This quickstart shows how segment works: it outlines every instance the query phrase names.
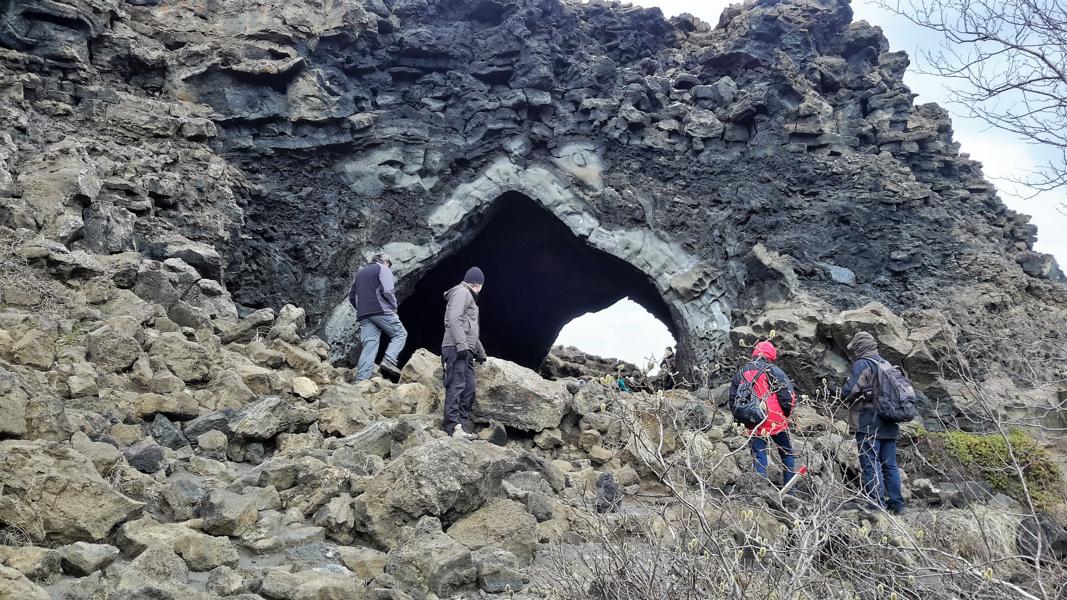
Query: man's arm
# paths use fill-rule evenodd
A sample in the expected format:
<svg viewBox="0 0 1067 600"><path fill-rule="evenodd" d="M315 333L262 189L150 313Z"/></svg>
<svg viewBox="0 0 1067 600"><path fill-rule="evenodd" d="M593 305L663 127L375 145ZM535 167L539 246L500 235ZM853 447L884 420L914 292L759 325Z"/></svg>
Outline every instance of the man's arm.
<svg viewBox="0 0 1067 600"><path fill-rule="evenodd" d="M486 362L487 358L486 352L482 343L479 338L475 350L475 355L476 359L480 362Z"/></svg>
<svg viewBox="0 0 1067 600"><path fill-rule="evenodd" d="M379 271L379 279L381 287L382 295L389 307L395 312L398 308L398 304L395 295L395 278L389 267L381 265Z"/></svg>
<svg viewBox="0 0 1067 600"><path fill-rule="evenodd" d="M740 383L740 373L735 373L731 380L731 385L728 398L728 403L732 403L736 397L738 388Z"/></svg>
<svg viewBox="0 0 1067 600"><path fill-rule="evenodd" d="M863 393L860 385L860 381L864 373L869 367L866 363L861 360L856 360L852 366L852 372L850 377L841 390L841 398L846 401L850 402Z"/></svg>
<svg viewBox="0 0 1067 600"><path fill-rule="evenodd" d="M466 306L468 302L472 300L468 292L461 288L450 295L446 309L445 324L451 338L456 341L456 345L457 351L461 352L470 350L466 337L466 332L462 325L462 318L466 311Z"/></svg>

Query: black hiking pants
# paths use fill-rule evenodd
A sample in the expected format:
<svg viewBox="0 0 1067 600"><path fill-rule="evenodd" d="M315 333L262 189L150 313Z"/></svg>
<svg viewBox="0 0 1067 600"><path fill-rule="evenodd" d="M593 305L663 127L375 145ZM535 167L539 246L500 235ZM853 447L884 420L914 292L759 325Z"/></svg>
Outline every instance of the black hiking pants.
<svg viewBox="0 0 1067 600"><path fill-rule="evenodd" d="M444 383L446 394L444 409L443 428L450 436L456 424L461 424L468 433L472 432L470 417L471 411L475 398L475 387L474 356L471 351L460 353L455 346L444 346L442 350L442 361L444 365Z"/></svg>

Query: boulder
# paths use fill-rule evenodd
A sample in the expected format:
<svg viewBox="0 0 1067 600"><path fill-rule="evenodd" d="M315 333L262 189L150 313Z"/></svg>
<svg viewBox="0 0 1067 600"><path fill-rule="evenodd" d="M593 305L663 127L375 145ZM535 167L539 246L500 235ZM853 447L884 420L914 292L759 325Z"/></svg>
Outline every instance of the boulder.
<svg viewBox="0 0 1067 600"><path fill-rule="evenodd" d="M498 495L503 477L517 467L514 452L483 442L443 438L410 448L394 459L367 483L364 493L355 499L356 530L366 534L377 544L386 548L394 547L400 537L400 526L413 523L423 516L430 515L448 520L480 508L488 499Z"/></svg>
<svg viewBox="0 0 1067 600"><path fill-rule="evenodd" d="M429 592L441 597L447 597L474 583L477 577L477 571L471 560L471 553L466 547L442 532L440 519L430 516L424 516L412 527L406 528L399 544L389 552L385 568L401 585L405 590L417 597L424 597Z"/></svg>
<svg viewBox="0 0 1067 600"><path fill-rule="evenodd" d="M126 370L136 361L141 354L141 346L137 339L127 331L109 325L105 325L90 333L86 338L86 346L88 358L103 372L112 373Z"/></svg>
<svg viewBox="0 0 1067 600"><path fill-rule="evenodd" d="M91 460L97 471L102 475L106 476L115 464L123 459L121 452L113 445L102 442L94 442L84 433L80 431L72 435L71 442L73 449Z"/></svg>
<svg viewBox="0 0 1067 600"><path fill-rule="evenodd" d="M152 342L150 349L150 356L157 358L175 375L187 383L193 383L206 381L211 373L208 350L202 345L188 340L180 333L173 332L162 334Z"/></svg>
<svg viewBox="0 0 1067 600"><path fill-rule="evenodd" d="M259 330L268 326L274 322L275 318L274 310L270 308L263 308L252 313L238 323L222 332L221 338L222 344L227 344L235 342L243 343L248 342L259 336Z"/></svg>
<svg viewBox="0 0 1067 600"><path fill-rule="evenodd" d="M60 573L61 555L57 550L31 546L14 547L10 546L0 546L0 563L17 570L32 581L43 582L48 582L54 578Z"/></svg>
<svg viewBox="0 0 1067 600"><path fill-rule="evenodd" d="M509 592L513 593L524 587L530 578L518 570L516 557L509 552L498 548L487 547L473 553L472 558L476 566L478 574L478 585L481 590L490 594L503 594Z"/></svg>
<svg viewBox="0 0 1067 600"><path fill-rule="evenodd" d="M0 441L0 521L24 530L34 542L47 540L62 543L102 540L113 527L141 509L142 504L117 492L103 480L90 460L66 445L40 441L10 441Z"/></svg>
<svg viewBox="0 0 1067 600"><path fill-rule="evenodd" d="M44 589L32 582L16 569L0 565L0 598L16 600L49 600L50 596Z"/></svg>
<svg viewBox="0 0 1067 600"><path fill-rule="evenodd" d="M236 597L241 600L241 594L251 594L261 586L262 576L255 569L236 569L225 566L221 566L211 571L206 584L207 591L220 597ZM253 596L252 598L260 598L260 596Z"/></svg>
<svg viewBox="0 0 1067 600"><path fill-rule="evenodd" d="M529 563L538 544L537 520L525 509L524 505L509 499L498 498L491 501L481 508L462 517L447 530L448 535L472 550L477 550L487 546L493 546L507 550L524 563Z"/></svg>
<svg viewBox="0 0 1067 600"><path fill-rule="evenodd" d="M123 450L123 454L129 466L144 474L152 474L158 472L162 467L164 456L164 451L162 447L149 441Z"/></svg>
<svg viewBox="0 0 1067 600"><path fill-rule="evenodd" d="M308 400L317 397L321 392L317 384L309 378L302 376L294 377L291 383L293 393L301 398Z"/></svg>
<svg viewBox="0 0 1067 600"><path fill-rule="evenodd" d="M38 329L31 329L15 341L11 348L11 354L14 361L18 364L41 370L46 370L51 368L55 360L55 341L52 335Z"/></svg>
<svg viewBox="0 0 1067 600"><path fill-rule="evenodd" d="M1067 560L1067 527L1060 523L1050 514L1042 513L1024 517L1020 525L1017 537L1017 547L1023 556L1033 559L1039 559L1045 562L1062 561Z"/></svg>
<svg viewBox="0 0 1067 600"><path fill-rule="evenodd" d="M283 600L342 600L362 598L363 582L351 572L341 565L328 565L306 570L293 572L291 566L269 568L264 574L259 594L268 598Z"/></svg>
<svg viewBox="0 0 1067 600"><path fill-rule="evenodd" d="M835 347L843 351L854 335L860 331L865 331L872 334L878 342L879 353L885 358L899 365L912 351L914 344L908 337L908 330L903 320L882 304L873 302L858 309L841 312L828 322L820 326L820 333L832 338Z"/></svg>
<svg viewBox="0 0 1067 600"><path fill-rule="evenodd" d="M477 376L477 395L471 418L478 423L498 422L508 427L530 432L559 427L569 396L563 384L543 379L538 373L510 362L491 357L479 370Z"/></svg>
<svg viewBox="0 0 1067 600"><path fill-rule="evenodd" d="M212 490L202 499L199 509L199 516L203 522L202 528L205 532L215 535L240 536L257 522L257 508L255 499L223 490Z"/></svg>
<svg viewBox="0 0 1067 600"><path fill-rule="evenodd" d="M360 547L341 547L337 549L341 556L341 560L344 565L362 579L369 581L383 573L387 562L387 554L372 548Z"/></svg>
<svg viewBox="0 0 1067 600"><path fill-rule="evenodd" d="M441 357L421 347L413 353L401 370L400 383L419 383L428 388L436 399L440 400L444 398L443 372Z"/></svg>
<svg viewBox="0 0 1067 600"><path fill-rule="evenodd" d="M177 539L174 544L173 549L184 561L190 570L198 572L210 571L221 566L235 566L239 560L238 552L232 541L228 537L205 535L198 532L189 531L190 533Z"/></svg>
<svg viewBox="0 0 1067 600"><path fill-rule="evenodd" d="M157 413L149 431L151 436L162 446L176 450L185 446L189 445L189 441L173 422L168 419L161 413Z"/></svg>
<svg viewBox="0 0 1067 600"><path fill-rule="evenodd" d="M16 375L0 367L0 436L6 437L10 436L21 437L27 432L26 408L30 398L22 388Z"/></svg>
<svg viewBox="0 0 1067 600"><path fill-rule="evenodd" d="M58 549L62 559L62 568L64 572L79 577L89 575L112 564L118 557L120 553L117 547L106 544L95 544L83 542L76 542Z"/></svg>
<svg viewBox="0 0 1067 600"><path fill-rule="evenodd" d="M398 386L384 389L373 397L370 401L373 410L384 417L391 418L406 414L428 414L435 411L436 400L433 396L431 390L421 383L402 383Z"/></svg>
<svg viewBox="0 0 1067 600"><path fill-rule="evenodd" d="M170 593L185 592L189 579L189 569L183 560L170 548L164 545L149 547L122 570L117 587L121 590L140 590L145 587L158 588Z"/></svg>
<svg viewBox="0 0 1067 600"><path fill-rule="evenodd" d="M246 406L240 410L231 425L233 433L246 439L267 440L282 432L292 431L308 425L317 419L317 412L298 401L291 402L278 397L268 397Z"/></svg>
<svg viewBox="0 0 1067 600"><path fill-rule="evenodd" d="M199 414L199 406L194 395L185 390L162 393L150 393L136 394L131 392L120 394L129 399L132 404L136 415L141 418L146 420L157 414L162 414L176 420L192 419Z"/></svg>

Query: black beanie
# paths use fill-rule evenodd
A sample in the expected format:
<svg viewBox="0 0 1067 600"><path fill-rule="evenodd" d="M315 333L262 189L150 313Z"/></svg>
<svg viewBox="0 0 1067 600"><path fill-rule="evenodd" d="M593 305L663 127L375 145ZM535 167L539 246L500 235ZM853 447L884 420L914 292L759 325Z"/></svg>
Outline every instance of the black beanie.
<svg viewBox="0 0 1067 600"><path fill-rule="evenodd" d="M483 285L484 283L484 275L481 269L477 267L471 267L466 273L464 277L464 283Z"/></svg>

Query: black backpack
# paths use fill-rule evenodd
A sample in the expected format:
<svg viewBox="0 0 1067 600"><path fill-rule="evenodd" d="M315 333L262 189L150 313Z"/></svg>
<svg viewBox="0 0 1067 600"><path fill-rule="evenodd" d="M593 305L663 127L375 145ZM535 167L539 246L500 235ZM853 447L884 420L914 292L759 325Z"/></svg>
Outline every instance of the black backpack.
<svg viewBox="0 0 1067 600"><path fill-rule="evenodd" d="M745 379L743 366L740 374L741 380L738 386L736 394L732 401L730 408L734 420L749 428L753 428L765 421L767 416L764 406L764 400L755 392L754 385L771 368L768 362L750 382Z"/></svg>
<svg viewBox="0 0 1067 600"><path fill-rule="evenodd" d="M891 423L899 423L911 421L917 416L916 395L912 384L910 380L900 367L894 365L883 359L878 360L868 359L873 363L876 377L877 385L873 398L876 412L882 420Z"/></svg>

